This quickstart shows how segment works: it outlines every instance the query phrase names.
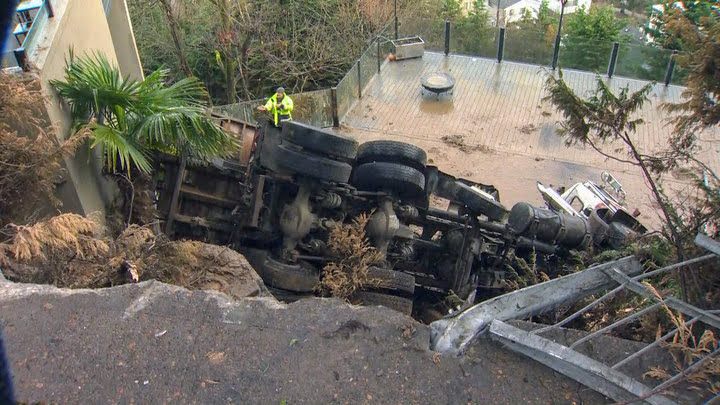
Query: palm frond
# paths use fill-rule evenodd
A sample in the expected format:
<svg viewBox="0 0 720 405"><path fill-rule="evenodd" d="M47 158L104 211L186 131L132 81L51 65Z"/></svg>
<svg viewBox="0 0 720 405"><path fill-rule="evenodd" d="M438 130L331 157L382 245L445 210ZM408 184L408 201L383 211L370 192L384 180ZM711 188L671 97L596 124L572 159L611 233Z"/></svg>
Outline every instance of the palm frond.
<svg viewBox="0 0 720 405"><path fill-rule="evenodd" d="M51 80L50 83L71 106L74 117L79 118L86 118L90 115L99 116L104 110L116 107L129 108L138 102L138 96L142 89L142 83L128 77L124 78L120 75L118 68L110 63L104 55L98 53L93 55L71 56L66 63L64 80Z"/></svg>
<svg viewBox="0 0 720 405"><path fill-rule="evenodd" d="M174 153L184 151L195 157L230 156L237 148L236 141L211 120L206 109L208 95L202 83L195 77L186 78L168 86L167 81L168 71L161 69L150 74L141 82L121 76L119 69L100 53L76 57L71 53L67 61L64 80L54 80L50 83L70 105L76 121L86 122L94 117L98 124L94 124L92 135L96 138L92 146L102 146L107 159L108 167L112 170L119 168L126 170L133 164L142 172L150 172L148 149L156 149Z"/></svg>
<svg viewBox="0 0 720 405"><path fill-rule="evenodd" d="M104 151L108 168L115 172L118 168L128 171L132 163L141 172L148 173L152 170L146 147L135 141L124 133L106 125L92 125L92 133L94 140L91 147L101 146Z"/></svg>

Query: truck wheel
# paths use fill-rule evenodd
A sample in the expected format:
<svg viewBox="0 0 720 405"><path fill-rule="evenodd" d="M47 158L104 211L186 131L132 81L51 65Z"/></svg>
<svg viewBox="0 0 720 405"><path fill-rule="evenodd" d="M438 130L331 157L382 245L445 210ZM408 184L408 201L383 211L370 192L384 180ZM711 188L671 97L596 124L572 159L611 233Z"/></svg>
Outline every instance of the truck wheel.
<svg viewBox="0 0 720 405"><path fill-rule="evenodd" d="M355 167L352 180L352 185L363 191L374 191L387 190L396 192L402 198L413 198L422 195L424 191L425 179L424 174L413 168L399 164L383 162L375 162L360 165Z"/></svg>
<svg viewBox="0 0 720 405"><path fill-rule="evenodd" d="M354 304L359 304L367 306L383 306L408 315L412 314L413 300L411 299L382 293L365 291L357 291L350 297L350 301Z"/></svg>
<svg viewBox="0 0 720 405"><path fill-rule="evenodd" d="M618 222L613 222L609 224L607 231L607 240L610 246L615 249L619 249L623 247L629 243L633 238L636 234L630 227L625 224Z"/></svg>
<svg viewBox="0 0 720 405"><path fill-rule="evenodd" d="M600 246L606 241L609 227L608 223L600 216L604 216L608 208L600 208L592 210L592 211L588 218L588 222L591 232L593 242L596 246Z"/></svg>
<svg viewBox="0 0 720 405"><path fill-rule="evenodd" d="M295 121L288 121L283 124L282 134L282 138L302 147L307 150L326 154L337 157L351 160L355 159L358 149L358 143L355 139Z"/></svg>
<svg viewBox="0 0 720 405"><path fill-rule="evenodd" d="M275 152L276 163L282 168L286 169L298 174L323 180L341 183L345 183L349 180L352 168L348 163L342 162L324 157L293 149L286 144L279 144Z"/></svg>
<svg viewBox="0 0 720 405"><path fill-rule="evenodd" d="M402 164L416 169L423 172L427 164L427 153L422 149L413 145L401 142L384 140L372 141L361 144L358 149L356 162L362 164L374 162L386 162Z"/></svg>
<svg viewBox="0 0 720 405"><path fill-rule="evenodd" d="M457 190L457 198L461 203L465 204L470 212L474 214L482 214L488 217L490 220L497 221L501 220L508 212L506 208L497 201L478 192L465 184L460 182L456 182Z"/></svg>
<svg viewBox="0 0 720 405"><path fill-rule="evenodd" d="M413 294L415 290L415 277L409 274L393 270L374 267L370 267L368 270L368 275L372 287L401 291L409 294Z"/></svg>
<svg viewBox="0 0 720 405"><path fill-rule="evenodd" d="M266 284L273 287L294 292L312 292L314 288L319 282L319 272L311 268L303 266L299 264L286 264L273 259L268 256L261 266L255 267L258 273Z"/></svg>

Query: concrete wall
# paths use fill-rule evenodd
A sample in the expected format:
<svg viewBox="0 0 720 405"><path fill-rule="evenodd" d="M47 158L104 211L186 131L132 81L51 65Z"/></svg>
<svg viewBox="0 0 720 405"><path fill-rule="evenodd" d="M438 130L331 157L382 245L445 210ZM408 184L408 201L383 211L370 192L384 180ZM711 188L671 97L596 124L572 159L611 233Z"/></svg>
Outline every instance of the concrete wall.
<svg viewBox="0 0 720 405"><path fill-rule="evenodd" d="M107 15L107 19L114 46L118 64L122 73L136 80L143 80L144 76L137 48L127 5L125 0L111 0L110 9Z"/></svg>
<svg viewBox="0 0 720 405"><path fill-rule="evenodd" d="M49 20L36 51L29 56L30 63L38 70L44 90L48 96L47 106L48 116L55 127L59 138L64 139L70 134L72 122L69 110L56 94L49 84L50 80L64 78L65 61L71 48L76 55L97 52L104 54L111 63L119 65L113 37L100 0L53 0L55 16ZM79 148L75 156L64 158L68 176L67 181L59 187L59 193L65 205L63 210L86 214L104 210L111 203L117 194L117 187L101 175L102 157L98 151L90 151L89 144ZM122 74L142 75L136 50L134 61L123 63L130 71ZM124 57L132 54L134 47L125 46L120 54ZM127 43L129 25L125 25L124 35L117 36L119 42L124 37ZM120 17L112 26L124 26ZM124 6L124 0L116 0L115 3L120 3Z"/></svg>

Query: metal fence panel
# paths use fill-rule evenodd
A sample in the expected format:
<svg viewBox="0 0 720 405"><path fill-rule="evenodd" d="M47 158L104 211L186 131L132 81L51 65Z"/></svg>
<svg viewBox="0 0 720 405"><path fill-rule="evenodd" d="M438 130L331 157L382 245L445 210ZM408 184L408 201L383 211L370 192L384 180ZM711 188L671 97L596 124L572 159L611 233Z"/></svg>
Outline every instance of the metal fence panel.
<svg viewBox="0 0 720 405"><path fill-rule="evenodd" d="M44 2L34 19L31 27L26 37L23 42L22 48L24 48L26 54L29 55L34 51L48 21L49 17L49 11L46 2Z"/></svg>
<svg viewBox="0 0 720 405"><path fill-rule="evenodd" d="M603 74L607 72L608 65L613 45L613 41L603 41L579 37L574 37L566 36L562 38L560 50L558 65L562 68L574 69Z"/></svg>
<svg viewBox="0 0 720 405"><path fill-rule="evenodd" d="M294 103L294 108L292 113L293 119L299 121L320 127L332 126L332 115L330 93L329 89L293 94L289 94ZM257 110L257 107L265 103L267 99L261 99L244 102L213 107L214 112L242 121L252 123L256 123L260 120L264 119L270 115Z"/></svg>
<svg viewBox="0 0 720 405"><path fill-rule="evenodd" d="M703 372L702 366L715 367L720 350L715 343L696 352L694 356L685 356L682 365L674 354L672 359L676 368L675 375L668 374L653 386L646 386L635 378L644 374L651 366L661 366L650 359L651 351L663 350L666 355L673 350L665 342L678 336L681 328L684 334L690 333L692 324L703 324L706 330L720 330L720 311L710 311L702 309L670 296L665 297L649 285L641 284L640 280L674 271L682 271L697 263L718 258L720 243L699 233L695 244L714 253L712 253L643 273L642 266L635 276L617 263L609 263L503 295L479 304L450 319L445 319L431 323L431 347L435 350L451 352L461 351L473 338L484 332L491 338L500 341L512 350L528 356L620 402L635 402L642 401L655 404L670 404L675 402L660 394L686 379L692 378L692 372ZM658 338L652 343L619 353L614 360L600 360L592 348L602 343L596 340L619 327L661 310L669 313L672 309L679 314L672 323L676 328L661 335L662 329L658 329ZM578 337L562 333L559 328L620 292L640 295L646 303L637 306L623 317L591 333ZM555 309L571 300L577 302L600 289L608 290L612 286L616 287L554 324L527 331L501 322L510 319L525 319L531 315ZM555 332L564 336L562 344L541 335ZM684 401L696 402L701 397L686 397ZM695 336L705 335L696 328ZM700 343L689 343L698 346L690 349L697 350ZM596 285L602 281L602 288Z"/></svg>
<svg viewBox="0 0 720 405"><path fill-rule="evenodd" d="M618 56L615 74L621 76L660 82L664 80L666 70L670 59L671 51L666 49L658 48L644 45L630 44L620 44L618 52Z"/></svg>
<svg viewBox="0 0 720 405"><path fill-rule="evenodd" d="M551 65L554 50L555 34L551 32L544 32L540 30L507 29L504 46L504 60L526 63L548 66Z"/></svg>
<svg viewBox="0 0 720 405"><path fill-rule="evenodd" d="M471 56L476 56L490 58L495 58L497 55L497 47L499 28L491 27L481 30L476 30L468 26L451 26L450 53Z"/></svg>

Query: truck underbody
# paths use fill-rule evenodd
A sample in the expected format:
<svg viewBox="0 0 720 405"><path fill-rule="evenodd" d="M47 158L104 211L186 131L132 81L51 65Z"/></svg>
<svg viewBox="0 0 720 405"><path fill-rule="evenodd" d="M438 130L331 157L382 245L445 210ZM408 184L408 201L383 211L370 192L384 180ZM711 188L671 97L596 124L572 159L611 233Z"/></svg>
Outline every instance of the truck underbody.
<svg viewBox="0 0 720 405"><path fill-rule="evenodd" d="M232 247L245 255L268 285L280 293L313 294L327 263L338 259L327 249L331 229L364 215L368 217L364 231L371 245L385 257L382 263L370 268L371 277L381 280L359 289L350 299L358 303L381 304L410 314L416 297L455 298L442 311L472 304L480 292L484 296L502 287L508 255L562 255L571 249L585 249L591 244L592 229L586 218L518 202L510 211L501 204L498 191L495 187L452 176L428 164L425 151L413 145L394 141L372 141L360 145L352 138L296 122L286 122L281 129L270 125L255 127L225 118L222 122L227 129L233 125L243 147L237 160L216 160L208 164L167 157L161 161L157 185L159 211L166 221L166 232L173 238L197 239Z"/></svg>

